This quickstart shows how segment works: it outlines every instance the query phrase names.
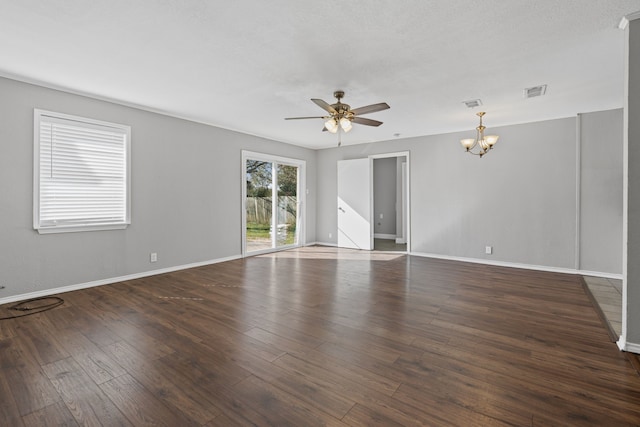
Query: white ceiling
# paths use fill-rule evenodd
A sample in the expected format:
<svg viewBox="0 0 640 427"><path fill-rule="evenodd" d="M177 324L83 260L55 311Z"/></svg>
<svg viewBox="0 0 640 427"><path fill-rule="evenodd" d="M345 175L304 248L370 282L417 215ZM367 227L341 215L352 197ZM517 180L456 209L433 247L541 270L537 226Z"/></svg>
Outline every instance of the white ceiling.
<svg viewBox="0 0 640 427"><path fill-rule="evenodd" d="M392 109L364 116L385 122L378 128L356 125L343 139L343 145L426 135L473 129L477 124L476 111L488 111L484 121L488 127L573 116L578 113L618 108L623 104L624 32L616 27L623 16L640 10L640 0L352 0L348 1L258 0L0 0L0 75L89 95L272 139L312 148L335 147L338 136L322 131L322 120L284 121L283 117L323 115L323 111L309 100L317 97L333 104L333 90L342 89L347 93L343 101L355 107L386 101ZM524 100L523 88L548 84L546 96ZM480 98L484 106L470 110L461 101Z"/></svg>

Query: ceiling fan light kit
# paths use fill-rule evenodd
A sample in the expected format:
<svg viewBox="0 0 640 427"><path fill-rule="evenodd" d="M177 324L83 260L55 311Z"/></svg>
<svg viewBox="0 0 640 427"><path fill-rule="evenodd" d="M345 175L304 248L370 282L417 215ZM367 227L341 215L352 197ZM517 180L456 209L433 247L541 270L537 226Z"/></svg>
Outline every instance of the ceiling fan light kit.
<svg viewBox="0 0 640 427"><path fill-rule="evenodd" d="M496 135L483 135L486 128L483 124L482 119L486 112L479 112L476 114L479 118L480 122L478 127L476 127L476 137L459 140L462 146L469 154L478 155L481 159L497 142L500 136ZM477 152L473 150L477 148Z"/></svg>
<svg viewBox="0 0 640 427"><path fill-rule="evenodd" d="M308 117L297 117L285 118L285 120L310 119L321 119L325 120L323 130L333 134L338 133L339 137L338 147L341 145L340 135L340 131L349 132L352 128L353 123L376 127L381 125L383 122L371 119L360 117L361 115L389 109L391 107L386 103L382 103L374 104L358 108L352 110L349 105L341 102L341 100L344 96L344 91L336 90L333 95L338 101L333 104L329 104L321 99L312 99L310 100L330 114L328 116Z"/></svg>
<svg viewBox="0 0 640 427"><path fill-rule="evenodd" d="M352 128L351 120L345 117L341 118L338 122L335 118L331 117L325 123L325 129L331 133L334 134L338 132L339 128L345 132L349 132Z"/></svg>
<svg viewBox="0 0 640 427"><path fill-rule="evenodd" d="M340 119L340 126L345 132L349 132L352 128L352 124L351 120L345 117L344 117Z"/></svg>
<svg viewBox="0 0 640 427"><path fill-rule="evenodd" d="M324 124L324 128L331 133L336 133L338 130L338 125L337 121L333 118L329 118Z"/></svg>

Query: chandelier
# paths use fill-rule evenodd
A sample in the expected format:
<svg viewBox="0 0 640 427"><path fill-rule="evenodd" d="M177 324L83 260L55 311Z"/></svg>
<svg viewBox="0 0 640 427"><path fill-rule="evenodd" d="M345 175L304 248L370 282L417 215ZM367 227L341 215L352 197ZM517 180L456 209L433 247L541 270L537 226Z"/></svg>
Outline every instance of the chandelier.
<svg viewBox="0 0 640 427"><path fill-rule="evenodd" d="M482 119L486 112L479 112L476 114L480 119L479 125L476 129L476 139L470 138L460 140L461 144L465 150L471 154L477 155L481 157L491 150L500 137L496 135L484 135L484 130L487 128L482 124ZM475 147L478 150L474 151Z"/></svg>

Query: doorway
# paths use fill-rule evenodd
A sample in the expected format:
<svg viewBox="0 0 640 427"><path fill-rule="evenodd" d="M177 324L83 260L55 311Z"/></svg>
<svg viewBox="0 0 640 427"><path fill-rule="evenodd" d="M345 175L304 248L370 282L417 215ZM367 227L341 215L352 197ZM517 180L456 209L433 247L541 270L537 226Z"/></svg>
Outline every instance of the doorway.
<svg viewBox="0 0 640 427"><path fill-rule="evenodd" d="M242 161L243 177L243 219L242 244L243 256L252 255L300 246L303 242L304 194L304 182L305 162L301 160L243 151Z"/></svg>
<svg viewBox="0 0 640 427"><path fill-rule="evenodd" d="M408 190L408 176L407 172L408 164L408 153L391 153L377 156L373 156L373 171L372 190L374 219L373 228L374 245L373 249L379 251L387 251L408 252Z"/></svg>

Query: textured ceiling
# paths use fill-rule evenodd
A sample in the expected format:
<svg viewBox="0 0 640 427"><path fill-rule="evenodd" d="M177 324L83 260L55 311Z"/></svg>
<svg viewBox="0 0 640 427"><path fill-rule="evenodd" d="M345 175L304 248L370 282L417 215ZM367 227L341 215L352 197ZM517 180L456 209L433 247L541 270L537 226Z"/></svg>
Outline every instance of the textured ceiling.
<svg viewBox="0 0 640 427"><path fill-rule="evenodd" d="M348 1L254 0L219 1L191 0L0 0L0 75L72 91L310 148L335 147L338 137L322 130L322 120L284 121L283 117L323 115L323 111L309 100L317 97L333 103L332 92L338 88L347 92L343 101L355 107L386 101L392 109L364 116L385 122L378 129L357 125L343 137L343 144L352 144L433 134L474 129L478 110L488 111L484 122L488 127L572 116L580 113L621 107L623 103L624 32L616 27L623 16L640 10L640 0L352 0ZM546 96L524 100L523 88L548 84ZM484 105L471 111L461 101L480 98Z"/></svg>

